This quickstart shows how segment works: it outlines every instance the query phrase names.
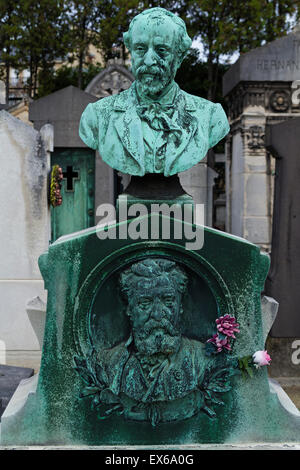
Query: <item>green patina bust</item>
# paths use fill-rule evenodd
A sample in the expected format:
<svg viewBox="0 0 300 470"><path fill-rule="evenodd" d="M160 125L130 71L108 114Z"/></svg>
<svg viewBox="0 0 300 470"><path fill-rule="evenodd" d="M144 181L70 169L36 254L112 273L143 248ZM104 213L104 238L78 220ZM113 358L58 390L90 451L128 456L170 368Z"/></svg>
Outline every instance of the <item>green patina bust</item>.
<svg viewBox="0 0 300 470"><path fill-rule="evenodd" d="M104 98L87 106L81 118L79 133L82 140L90 147L98 150L103 160L114 169L133 175L142 176L148 173L159 173L170 176L190 168L205 157L209 148L217 144L229 131L229 125L225 114L220 104L216 104L202 98L190 95L180 89L174 80L176 73L188 51L192 42L187 34L185 25L182 19L162 8L151 8L134 17L124 37L125 44L131 53L132 71L136 80L129 89L119 94Z"/></svg>

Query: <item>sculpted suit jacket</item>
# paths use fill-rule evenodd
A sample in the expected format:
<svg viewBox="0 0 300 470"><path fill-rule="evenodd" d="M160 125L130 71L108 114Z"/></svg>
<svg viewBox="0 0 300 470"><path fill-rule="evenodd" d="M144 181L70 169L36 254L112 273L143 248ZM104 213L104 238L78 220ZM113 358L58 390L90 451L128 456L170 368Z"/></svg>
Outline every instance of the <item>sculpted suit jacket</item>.
<svg viewBox="0 0 300 470"><path fill-rule="evenodd" d="M160 421L171 421L175 419L185 419L192 416L198 412L204 404L202 396L198 389L203 379L204 373L209 361L205 355L204 346L201 342L184 337L182 339L180 350L157 366L152 376L147 377L144 373L140 360L135 353L130 351L130 345L133 341L131 336L127 342L123 342L111 349L100 350L97 357L98 367L97 378L105 387L100 396L101 402L113 404L120 403L124 406L125 417L137 420L148 420L147 409L149 404L160 404Z"/></svg>
<svg viewBox="0 0 300 470"><path fill-rule="evenodd" d="M136 90L135 81L129 89L119 94L104 98L94 103L90 103L82 114L79 131L79 135L86 145L94 149L98 149L103 160L111 167L124 173L141 176L148 172L145 167L145 147L142 123L137 111L139 104ZM164 152L164 160L162 169L156 172L169 176L188 169L196 164L206 156L208 149L216 145L229 131L229 124L224 111L220 104L216 104L202 98L191 95L183 91L175 84L177 89L173 103L174 111L171 119L180 136L179 141L175 139L168 139Z"/></svg>

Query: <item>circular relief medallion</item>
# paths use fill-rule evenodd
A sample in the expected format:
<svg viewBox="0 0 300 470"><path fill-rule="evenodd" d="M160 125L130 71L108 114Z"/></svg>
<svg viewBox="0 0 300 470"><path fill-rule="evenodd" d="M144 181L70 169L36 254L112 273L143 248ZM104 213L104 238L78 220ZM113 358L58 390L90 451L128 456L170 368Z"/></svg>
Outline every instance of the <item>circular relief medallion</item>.
<svg viewBox="0 0 300 470"><path fill-rule="evenodd" d="M84 325L79 321L78 327L83 326L83 333L79 339L78 346L85 342L81 354L74 356L74 365L83 382L81 397L90 397L100 420L113 415L121 415L127 420L149 422L153 427L162 422L180 421L191 417L202 411L210 417L216 417L212 404L224 404L212 392L224 393L230 390L228 381L232 373L232 366L225 357L207 356L205 342L213 332L212 326L220 313L231 312L230 296L225 285L212 268L199 257L182 256L181 252L164 244L151 251L141 244L140 251L119 253L117 260L109 259L104 267L102 262L89 276L78 297L77 309L80 313L89 310L89 315L75 315L75 319L85 318ZM86 291L93 293L93 301L87 310L86 299L92 297Z"/></svg>
<svg viewBox="0 0 300 470"><path fill-rule="evenodd" d="M290 101L288 93L284 91L280 90L272 93L270 97L270 105L273 110L279 112L284 112L288 110Z"/></svg>

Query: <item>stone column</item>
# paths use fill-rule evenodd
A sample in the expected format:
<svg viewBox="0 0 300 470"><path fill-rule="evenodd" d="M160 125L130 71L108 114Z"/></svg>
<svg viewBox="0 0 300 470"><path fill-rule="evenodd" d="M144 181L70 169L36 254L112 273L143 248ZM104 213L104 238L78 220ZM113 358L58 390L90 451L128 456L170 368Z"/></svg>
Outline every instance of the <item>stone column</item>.
<svg viewBox="0 0 300 470"><path fill-rule="evenodd" d="M205 226L212 226L212 194L213 178L209 177L208 170L207 161L207 157L199 163L190 169L179 174L180 182L182 186L187 193L192 196L195 204L205 204ZM214 174L210 176L215 176Z"/></svg>
<svg viewBox="0 0 300 470"><path fill-rule="evenodd" d="M232 131L226 146L227 170L227 176L226 186L229 190L227 194L227 201L228 213L226 230L235 235L240 236L260 246L266 251L270 251L271 241L271 194L269 157L264 145L264 139L266 120L264 113L258 114L249 112L242 115L238 126L232 126Z"/></svg>

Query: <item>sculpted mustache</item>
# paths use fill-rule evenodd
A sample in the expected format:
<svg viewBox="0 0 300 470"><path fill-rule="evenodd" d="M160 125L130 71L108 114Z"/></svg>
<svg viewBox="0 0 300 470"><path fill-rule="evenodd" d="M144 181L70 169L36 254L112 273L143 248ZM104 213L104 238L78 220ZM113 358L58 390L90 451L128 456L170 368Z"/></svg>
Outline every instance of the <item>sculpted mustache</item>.
<svg viewBox="0 0 300 470"><path fill-rule="evenodd" d="M144 327L143 332L140 334L143 336L148 336L156 329L162 329L166 330L166 332L172 336L174 336L178 334L178 332L177 328L172 325L168 320L164 319L162 319L162 320L158 322L154 320L150 320Z"/></svg>
<svg viewBox="0 0 300 470"><path fill-rule="evenodd" d="M146 66L142 66L137 69L137 75L139 76L145 74L150 74L162 76L163 75L165 71L163 67L154 66L150 68Z"/></svg>

